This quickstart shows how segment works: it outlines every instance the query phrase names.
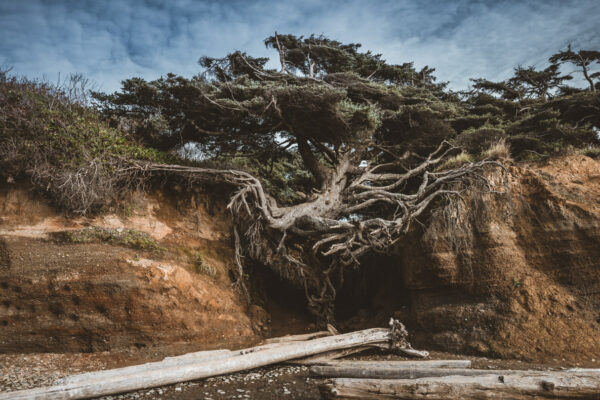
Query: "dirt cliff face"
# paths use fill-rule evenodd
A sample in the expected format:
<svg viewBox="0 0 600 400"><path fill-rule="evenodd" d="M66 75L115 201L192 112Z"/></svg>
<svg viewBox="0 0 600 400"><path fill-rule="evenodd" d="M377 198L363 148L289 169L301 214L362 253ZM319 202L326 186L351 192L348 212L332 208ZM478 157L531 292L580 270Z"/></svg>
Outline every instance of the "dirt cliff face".
<svg viewBox="0 0 600 400"><path fill-rule="evenodd" d="M100 351L131 347L146 347L185 344L197 349L228 345L232 346L246 344L256 339L246 308L231 284L229 274L231 255L229 219L225 207L226 194L220 195L218 190L210 190L210 195L200 192L184 196L167 196L165 191L135 197L120 210L92 218L66 217L45 204L25 187L8 183L0 189L0 352L73 352Z"/></svg>
<svg viewBox="0 0 600 400"><path fill-rule="evenodd" d="M370 290L370 305L383 313L394 313L407 323L414 345L448 351L538 361L566 360L571 362L600 360L600 162L579 155L553 160L541 165L520 165L510 167L510 194L506 196L484 196L480 200L469 199L458 215L459 225L452 228L434 221L424 230L420 229L398 249L398 255L386 260L387 268L381 272L380 284Z"/></svg>
<svg viewBox="0 0 600 400"><path fill-rule="evenodd" d="M542 163L511 165L508 196L465 196L466 205L454 216L458 225L444 225L444 218L435 219L410 233L393 255L366 260L361 268L346 275L346 285L339 293L338 320L342 329L384 326L391 314L406 322L414 347L542 362L548 361L587 362L600 359L600 162L581 156L571 156ZM230 274L233 257L230 236L230 219L225 206L228 195L214 188L186 194L176 186L135 198L117 211L92 218L65 217L47 205L26 188L12 184L0 188L0 352L59 351L90 351L184 343L193 344L195 349L249 344L269 316L258 306L246 307L231 286ZM288 306L272 318L290 332L306 329L307 320L295 325ZM279 280L275 279L263 291L268 294ZM289 300L291 291L272 298ZM100 232L100 240L87 240ZM130 232L144 233L141 238Z"/></svg>

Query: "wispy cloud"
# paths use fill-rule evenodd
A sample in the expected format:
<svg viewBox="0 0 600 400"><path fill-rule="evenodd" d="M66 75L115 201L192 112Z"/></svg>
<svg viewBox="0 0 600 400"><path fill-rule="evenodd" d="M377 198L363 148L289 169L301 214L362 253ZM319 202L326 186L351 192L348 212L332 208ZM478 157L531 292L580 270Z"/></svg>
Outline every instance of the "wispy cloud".
<svg viewBox="0 0 600 400"><path fill-rule="evenodd" d="M202 55L219 56L237 48L253 54L274 56L262 45L262 39L276 31L300 34L320 33L345 42L361 42L365 48L380 53L390 62L414 61L417 67L428 65L435 67L440 80L451 81L454 88L465 88L470 77L506 78L517 64L543 66L549 55L571 42L577 47L600 49L600 29L596 18L600 15L600 3L596 0L478 1L356 0L249 1L135 0L106 1L86 0L43 0L15 1L0 0L0 65L12 65L16 74L55 79L59 73L81 72L107 91L118 89L121 80L134 76L152 79L169 72L190 76L200 71L196 60Z"/></svg>

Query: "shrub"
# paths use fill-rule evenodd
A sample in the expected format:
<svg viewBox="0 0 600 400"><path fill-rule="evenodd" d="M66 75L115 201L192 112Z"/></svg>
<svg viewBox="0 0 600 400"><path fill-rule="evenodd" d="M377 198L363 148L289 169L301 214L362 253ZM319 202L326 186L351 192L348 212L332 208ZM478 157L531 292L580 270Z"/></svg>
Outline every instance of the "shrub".
<svg viewBox="0 0 600 400"><path fill-rule="evenodd" d="M146 233L132 229L120 229L106 228L93 226L92 227L76 230L58 232L53 235L56 240L68 243L91 243L96 242L105 243L158 253L165 251L151 236Z"/></svg>
<svg viewBox="0 0 600 400"><path fill-rule="evenodd" d="M206 262L203 256L202 255L198 255L195 259L193 264L195 272L213 277L215 277L217 272L216 269Z"/></svg>
<svg viewBox="0 0 600 400"><path fill-rule="evenodd" d="M444 170L457 167L463 164L471 162L475 160L474 156L464 151L446 160L441 166L436 169L439 170Z"/></svg>
<svg viewBox="0 0 600 400"><path fill-rule="evenodd" d="M483 159L487 159L498 160L496 159L505 160L510 160L511 158L510 147L505 138L501 138L499 141L493 144L487 149L480 154Z"/></svg>
<svg viewBox="0 0 600 400"><path fill-rule="evenodd" d="M98 112L82 103L67 94L74 92L40 82L11 77L5 72L0 72L0 175L7 179L21 176L29 178L37 188L46 193L59 206L82 214L105 205L117 198L124 189L139 182L127 166L133 160L165 161L168 157L159 151L142 147L125 137L120 131L110 128L101 118Z"/></svg>

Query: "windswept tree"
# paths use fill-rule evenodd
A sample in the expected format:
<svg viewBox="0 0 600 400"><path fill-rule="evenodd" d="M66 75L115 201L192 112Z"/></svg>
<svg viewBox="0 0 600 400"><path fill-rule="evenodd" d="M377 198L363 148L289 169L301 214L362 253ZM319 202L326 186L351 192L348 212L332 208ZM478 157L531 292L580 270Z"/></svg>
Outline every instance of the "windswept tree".
<svg viewBox="0 0 600 400"><path fill-rule="evenodd" d="M559 64L552 64L543 70L537 70L532 66L525 68L520 66L514 69L514 76L509 80L514 86L523 88L522 91L528 98L539 98L546 100L552 96L554 90L560 86L565 81L573 78L569 75L560 75Z"/></svg>
<svg viewBox="0 0 600 400"><path fill-rule="evenodd" d="M600 71L593 72L593 67L600 67L600 51L585 50L573 51L570 44L567 49L567 50L559 52L553 55L549 59L551 63L555 63L562 64L569 63L579 67L585 79L589 85L589 90L592 92L596 92L596 86L600 77Z"/></svg>
<svg viewBox="0 0 600 400"><path fill-rule="evenodd" d="M443 200L458 201L458 185L467 181L485 183L483 168L493 161L460 164L450 168L439 168L451 157L461 151L445 141L455 133L448 121L457 111L456 100L443 91L443 84L436 84L430 67L417 72L411 64L391 65L376 54L361 52L358 44L345 45L321 36L300 37L276 34L266 39L265 44L279 53L280 69L268 70L266 58L255 58L238 51L221 58L202 57L203 73L191 79L170 75L152 82L136 79L125 81L121 92L110 95L96 95L111 117L126 119L145 141L164 150L193 146L204 158L206 167L143 164L145 170L184 174L194 179L229 183L235 188L229 206L233 214L237 264L241 273L245 262L253 260L274 269L285 279L304 287L310 307L324 322L333 319L333 303L346 269L359 266L363 257L371 252L385 252L401 240L411 225L435 203ZM280 192L267 190L272 176L260 173L268 165L282 165L291 166L284 175L284 183L302 196L286 198Z"/></svg>
<svg viewBox="0 0 600 400"><path fill-rule="evenodd" d="M509 100L541 99L546 100L553 96L554 92L566 81L573 78L569 75L561 75L559 69L560 65L555 63L542 70L536 70L534 66L524 67L515 67L513 77L505 81L498 82L494 82L483 79L472 79L472 87L476 91L498 95L504 99Z"/></svg>

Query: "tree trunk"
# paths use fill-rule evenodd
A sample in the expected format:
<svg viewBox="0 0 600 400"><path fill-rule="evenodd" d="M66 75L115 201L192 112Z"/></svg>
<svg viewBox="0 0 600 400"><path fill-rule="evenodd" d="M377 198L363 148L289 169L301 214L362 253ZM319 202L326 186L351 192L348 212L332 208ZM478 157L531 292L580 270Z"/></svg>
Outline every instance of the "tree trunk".
<svg viewBox="0 0 600 400"><path fill-rule="evenodd" d="M313 355L332 350L341 349L373 343L390 341L390 329L370 329L341 335L325 337L303 342L280 343L270 344L271 348L255 350L247 348L246 353L222 359L198 362L181 366L172 366L155 370L144 371L94 380L41 388L0 394L0 400L48 399L80 399L120 393L182 382L242 371Z"/></svg>
<svg viewBox="0 0 600 400"><path fill-rule="evenodd" d="M583 74L585 78L588 82L590 86L590 91L594 93L596 91L594 83L588 73L586 60L583 60L580 56L581 61L582 69Z"/></svg>
<svg viewBox="0 0 600 400"><path fill-rule="evenodd" d="M495 372L487 371L488 375L472 376L452 376L412 379L364 379L340 378L329 380L320 387L324 399L433 399L437 400L458 399L469 400L492 399L514 400L549 399L598 399L600 395L600 374L567 372L537 371L510 371L510 374L501 375Z"/></svg>

